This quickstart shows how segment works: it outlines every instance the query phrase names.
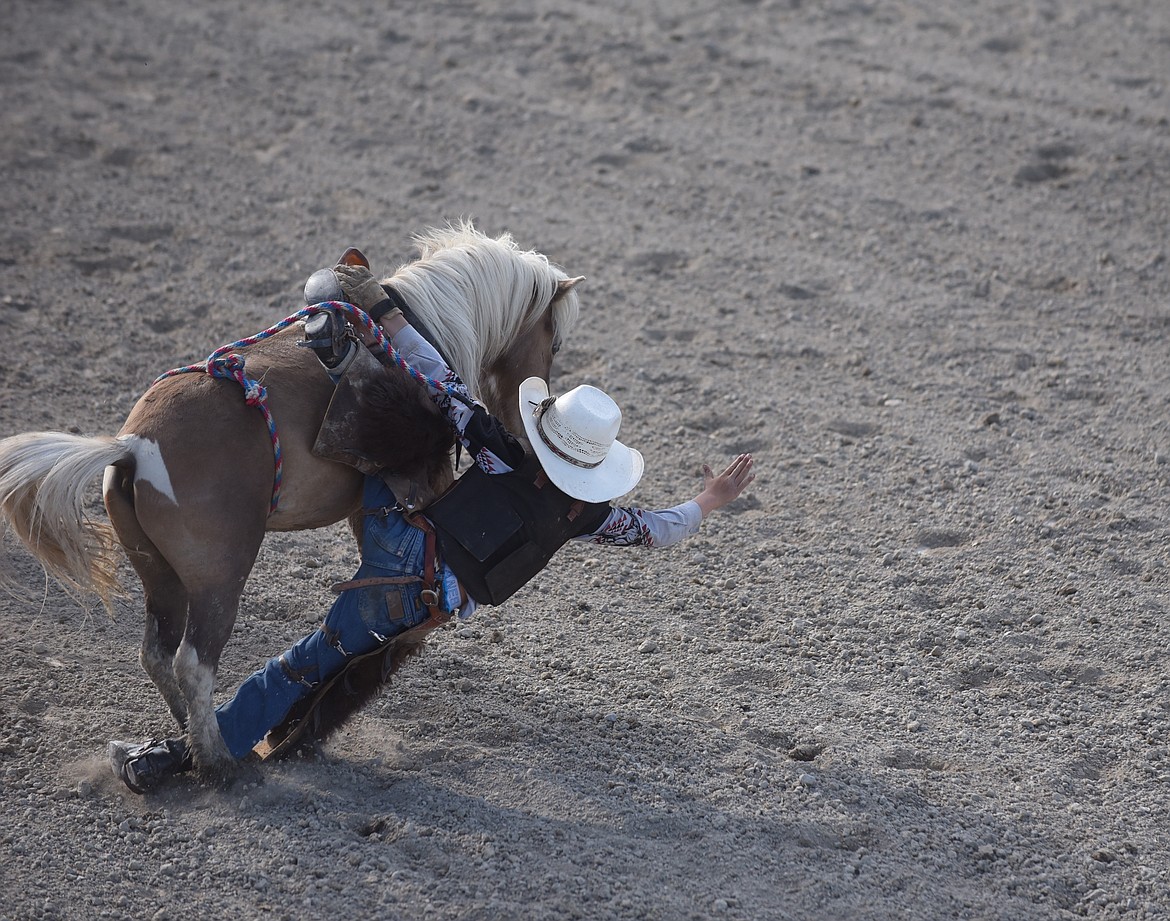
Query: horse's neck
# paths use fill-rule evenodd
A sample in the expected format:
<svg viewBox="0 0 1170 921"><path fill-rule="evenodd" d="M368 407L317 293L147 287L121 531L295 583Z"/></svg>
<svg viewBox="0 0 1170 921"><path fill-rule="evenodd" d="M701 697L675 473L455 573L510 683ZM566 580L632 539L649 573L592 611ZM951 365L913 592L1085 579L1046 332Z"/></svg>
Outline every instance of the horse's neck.
<svg viewBox="0 0 1170 921"><path fill-rule="evenodd" d="M527 277L532 271L515 259L490 258L494 254L490 248L476 258L472 246L466 250L458 248L403 267L390 280L437 339L437 344L450 360L454 369L475 394L479 392L483 374L510 349L527 324L532 300L517 296L517 292L532 287Z"/></svg>

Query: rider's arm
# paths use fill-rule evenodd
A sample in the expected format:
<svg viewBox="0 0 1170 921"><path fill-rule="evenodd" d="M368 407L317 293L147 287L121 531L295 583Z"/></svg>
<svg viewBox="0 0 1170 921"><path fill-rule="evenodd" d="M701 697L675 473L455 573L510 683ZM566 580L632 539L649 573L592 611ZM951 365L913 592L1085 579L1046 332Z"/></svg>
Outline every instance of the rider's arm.
<svg viewBox="0 0 1170 921"><path fill-rule="evenodd" d="M704 487L692 500L662 511L653 511L637 508L614 507L599 528L574 539L602 544L628 546L667 547L696 533L705 517L735 500L754 479L752 455L740 454L717 476L708 465L703 464Z"/></svg>
<svg viewBox="0 0 1170 921"><path fill-rule="evenodd" d="M573 538L578 541L617 546L642 546L658 548L667 547L679 542L697 532L703 517L700 507L693 499L682 504L665 510L655 511L634 507L614 507L599 527L590 533Z"/></svg>

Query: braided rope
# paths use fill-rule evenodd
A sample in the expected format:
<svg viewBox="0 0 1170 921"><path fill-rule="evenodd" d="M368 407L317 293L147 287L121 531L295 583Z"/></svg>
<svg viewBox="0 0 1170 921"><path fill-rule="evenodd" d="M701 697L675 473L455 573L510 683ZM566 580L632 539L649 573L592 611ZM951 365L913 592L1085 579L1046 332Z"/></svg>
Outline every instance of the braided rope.
<svg viewBox="0 0 1170 921"><path fill-rule="evenodd" d="M360 308L346 302L328 301L305 307L261 332L221 347L212 352L204 362L172 369L160 375L152 382L151 387L168 378L191 372L206 373L213 377L234 380L244 391L246 405L257 407L265 419L273 446L274 460L274 481L269 515L278 509L283 477L283 456L276 424L268 405L266 388L257 381L245 376L245 358L236 351L264 340L282 331L291 325L321 312L331 310L343 315L352 323L373 334L379 347L402 370L418 382L440 392L453 393L454 389L449 385L427 376L410 365L386 337L380 327Z"/></svg>

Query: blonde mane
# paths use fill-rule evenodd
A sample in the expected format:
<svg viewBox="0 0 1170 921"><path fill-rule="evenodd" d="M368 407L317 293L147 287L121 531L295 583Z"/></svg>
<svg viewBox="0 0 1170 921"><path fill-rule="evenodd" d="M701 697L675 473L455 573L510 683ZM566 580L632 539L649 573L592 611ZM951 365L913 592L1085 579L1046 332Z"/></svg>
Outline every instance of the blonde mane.
<svg viewBox="0 0 1170 921"><path fill-rule="evenodd" d="M418 258L400 267L386 282L392 284L433 334L455 370L475 395L482 392L480 369L490 366L541 317L567 273L536 251L522 251L508 232L493 239L478 230L466 220L440 228L434 228L414 236ZM566 338L579 316L579 300L572 289L553 305L554 343Z"/></svg>

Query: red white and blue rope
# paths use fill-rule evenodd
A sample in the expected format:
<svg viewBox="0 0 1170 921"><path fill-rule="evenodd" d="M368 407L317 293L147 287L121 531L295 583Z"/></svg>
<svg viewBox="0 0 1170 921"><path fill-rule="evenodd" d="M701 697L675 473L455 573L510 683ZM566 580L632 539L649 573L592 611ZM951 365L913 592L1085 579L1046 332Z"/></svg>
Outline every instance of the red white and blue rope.
<svg viewBox="0 0 1170 921"><path fill-rule="evenodd" d="M291 325L325 310L332 310L344 316L352 323L374 336L378 345L399 368L423 385L442 392L452 392L452 388L447 384L426 376L409 364L388 340L379 326L360 308L346 302L328 301L305 307L261 332L216 349L204 362L176 368L159 375L151 385L180 374L194 372L206 373L214 377L234 380L244 391L246 404L259 408L268 427L273 446L274 460L274 478L270 509L270 514L277 510L282 486L283 468L283 456L276 424L267 403L267 389L257 381L245 376L245 357L235 351L257 343L282 331Z"/></svg>

